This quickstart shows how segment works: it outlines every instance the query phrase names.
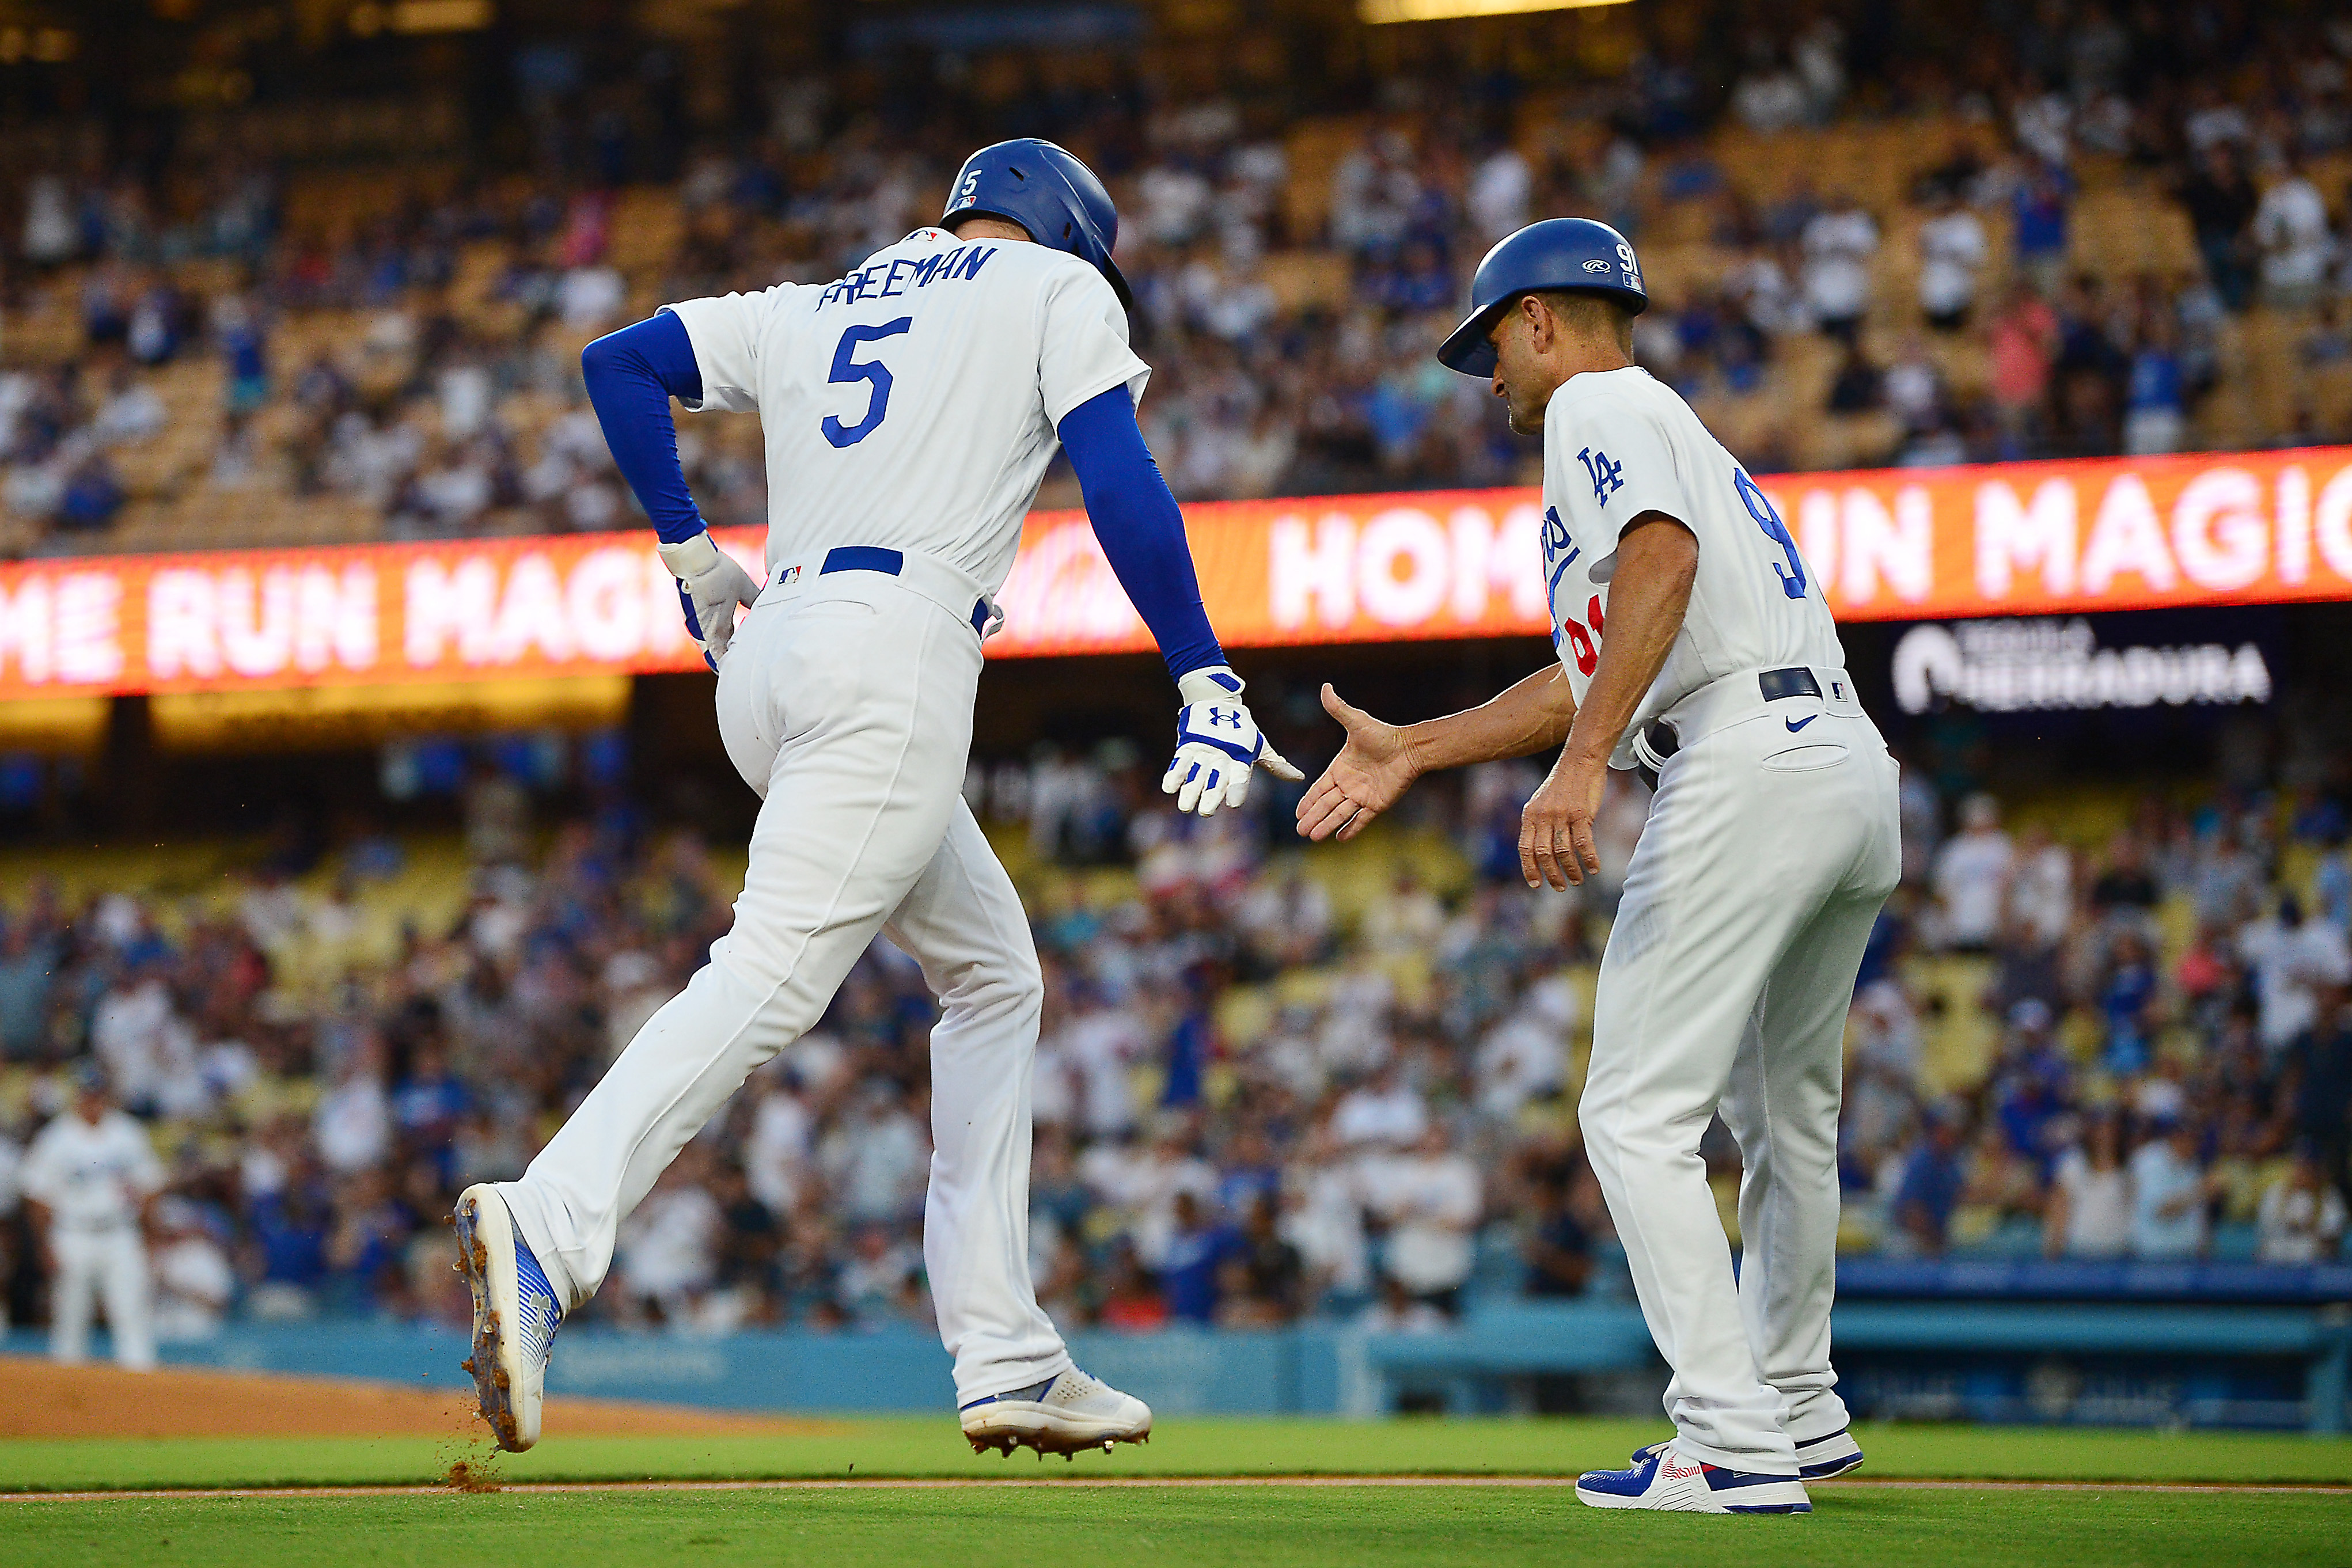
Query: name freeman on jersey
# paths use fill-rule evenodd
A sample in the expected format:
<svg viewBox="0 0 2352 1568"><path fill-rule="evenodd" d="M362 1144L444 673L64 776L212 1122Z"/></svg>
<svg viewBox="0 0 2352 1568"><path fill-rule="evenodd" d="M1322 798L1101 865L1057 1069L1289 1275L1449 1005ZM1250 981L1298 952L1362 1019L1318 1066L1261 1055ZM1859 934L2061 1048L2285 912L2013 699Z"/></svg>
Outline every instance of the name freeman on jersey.
<svg viewBox="0 0 2352 1568"><path fill-rule="evenodd" d="M849 304L866 299L896 298L936 281L972 279L1000 247L969 243L938 255L918 258L898 257L884 265L871 266L848 273L826 286L816 303L819 310L835 303Z"/></svg>

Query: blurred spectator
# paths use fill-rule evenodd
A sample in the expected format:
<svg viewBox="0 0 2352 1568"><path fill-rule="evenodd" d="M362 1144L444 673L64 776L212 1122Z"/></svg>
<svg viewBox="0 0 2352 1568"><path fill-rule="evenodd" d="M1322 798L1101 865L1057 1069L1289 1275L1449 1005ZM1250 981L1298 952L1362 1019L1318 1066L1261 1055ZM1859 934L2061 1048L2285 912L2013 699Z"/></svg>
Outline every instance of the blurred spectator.
<svg viewBox="0 0 2352 1568"><path fill-rule="evenodd" d="M1826 402L1826 412L1834 414L1859 414L1880 408L1885 402L1885 373L1868 358L1858 343L1848 341L1832 382Z"/></svg>
<svg viewBox="0 0 2352 1568"><path fill-rule="evenodd" d="M2200 1131L2195 1124L2176 1112L2151 1118L2151 1134L2134 1152L2128 1165L2132 1195L2131 1256L2141 1260L2168 1261L2201 1258L2208 1246L2210 1207L2218 1192L2200 1158Z"/></svg>
<svg viewBox="0 0 2352 1568"><path fill-rule="evenodd" d="M157 1340L168 1343L205 1340L219 1331L235 1299L236 1280L229 1255L208 1230L202 1212L187 1198L173 1197L160 1201L155 1207L155 1243L152 1255L155 1299L154 1322Z"/></svg>
<svg viewBox="0 0 2352 1568"><path fill-rule="evenodd" d="M2316 987L2314 1021L2292 1045L2288 1061L2293 1094L2292 1113L2295 1129L2307 1143L2319 1167L2339 1189L2352 1189L2352 1006L2347 1006L2347 988L2341 982Z"/></svg>
<svg viewBox="0 0 2352 1568"><path fill-rule="evenodd" d="M1170 1317L1167 1303L1140 1267L1132 1248L1122 1244L1115 1249L1105 1281L1098 1315L1103 1327L1130 1332L1150 1332L1165 1326Z"/></svg>
<svg viewBox="0 0 2352 1568"><path fill-rule="evenodd" d="M1928 1108L1921 1135L1900 1165L1891 1207L1893 1219L1908 1249L1918 1255L1939 1257L1946 1248L1952 1218L1966 1185L1966 1169L1962 1153L1967 1134L1965 1113L1956 1105L1942 1103Z"/></svg>
<svg viewBox="0 0 2352 1568"><path fill-rule="evenodd" d="M2013 286L1990 332L1991 394L1996 413L2012 440L2039 434L2060 340L2059 320L2045 298L2021 281Z"/></svg>
<svg viewBox="0 0 2352 1568"><path fill-rule="evenodd" d="M2017 185L2012 199L2012 244L2019 272L2037 295L2045 299L2055 297L2068 254L2073 183L2063 168L2047 161L2035 161Z"/></svg>
<svg viewBox="0 0 2352 1568"><path fill-rule="evenodd" d="M2011 841L1999 826L1999 804L1989 795L1970 796L1961 807L1961 831L1945 842L1937 858L1934 877L1947 945L1962 952L1986 951L1999 929L2013 858Z"/></svg>
<svg viewBox="0 0 2352 1568"><path fill-rule="evenodd" d="M2251 241L2260 254L2260 277L2266 302L2282 309L2305 309L2316 302L2336 250L2325 199L2305 172L2300 160L2290 152L2284 172L2264 189L2251 222Z"/></svg>
<svg viewBox="0 0 2352 1568"><path fill-rule="evenodd" d="M1279 1198L1272 1191L1262 1191L1250 1202L1242 1228L1220 1266L1218 1324L1233 1328L1275 1328L1296 1320L1306 1307L1304 1262L1298 1249L1279 1234Z"/></svg>
<svg viewBox="0 0 2352 1568"><path fill-rule="evenodd" d="M1851 196L1838 196L1805 225L1801 241L1805 258L1802 289L1816 325L1822 333L1852 345L1871 301L1871 266L1879 244L1878 225Z"/></svg>
<svg viewBox="0 0 2352 1568"><path fill-rule="evenodd" d="M1525 1288L1527 1295L1541 1298L1581 1296L1590 1285L1594 1265L1592 1239L1571 1208L1565 1185L1556 1180L1539 1181L1535 1191L1536 1204L1523 1249L1527 1270Z"/></svg>
<svg viewBox="0 0 2352 1568"><path fill-rule="evenodd" d="M2257 1260L2268 1263L2302 1266L2336 1258L2347 1228L2346 1202L2340 1190L2329 1181L2308 1149L2299 1149L2287 1167L2263 1191L2259 1204Z"/></svg>
<svg viewBox="0 0 2352 1568"><path fill-rule="evenodd" d="M1363 1174L1367 1208L1388 1227L1381 1270L1416 1300L1434 1306L1451 1317L1459 1312L1458 1291L1470 1274L1474 1260L1473 1234L1481 1212L1480 1179L1474 1165L1452 1149L1450 1138L1442 1125L1432 1125L1409 1153L1368 1161Z"/></svg>
<svg viewBox="0 0 2352 1568"><path fill-rule="evenodd" d="M2179 450L2188 429L2183 367L2177 350L2177 329L2169 313L2159 309L2148 311L2142 339L2132 355L2123 434L2123 451L2129 455L2159 455Z"/></svg>
<svg viewBox="0 0 2352 1568"><path fill-rule="evenodd" d="M1977 294L1979 275L1988 258L1988 243L1981 220L1954 194L1942 195L1919 230L1917 240L1921 261L1918 287L1920 307L1928 325L1941 332L1957 331L1967 325Z"/></svg>
<svg viewBox="0 0 2352 1568"><path fill-rule="evenodd" d="M1160 1271L1165 1301L1171 1320L1206 1325L1217 1320L1220 1291L1224 1268L1238 1249L1241 1239L1231 1228L1209 1220L1201 1199L1191 1191L1180 1191L1174 1197L1172 1228Z"/></svg>
<svg viewBox="0 0 2352 1568"><path fill-rule="evenodd" d="M2101 1260L2125 1257L2132 1249L2134 1206L2131 1180L2121 1157L2121 1130L2114 1114L2091 1117L2084 1138L2062 1152L2054 1166L2044 1233L2044 1246L2050 1256Z"/></svg>
<svg viewBox="0 0 2352 1568"><path fill-rule="evenodd" d="M2243 927L2239 939L2240 953L2252 972L2259 1008L2259 1035L2265 1051L2277 1053L2318 1021L2321 993L2352 982L2352 946L2342 930L2329 921L2305 919L2299 898L2288 894L2278 900L2275 918L2259 919Z"/></svg>
<svg viewBox="0 0 2352 1568"><path fill-rule="evenodd" d="M2235 148L2217 141L2199 152L2194 169L2178 186L2178 197L2188 216L2210 281L2229 310L2242 311L2252 293L2252 275L2249 230L2261 199Z"/></svg>

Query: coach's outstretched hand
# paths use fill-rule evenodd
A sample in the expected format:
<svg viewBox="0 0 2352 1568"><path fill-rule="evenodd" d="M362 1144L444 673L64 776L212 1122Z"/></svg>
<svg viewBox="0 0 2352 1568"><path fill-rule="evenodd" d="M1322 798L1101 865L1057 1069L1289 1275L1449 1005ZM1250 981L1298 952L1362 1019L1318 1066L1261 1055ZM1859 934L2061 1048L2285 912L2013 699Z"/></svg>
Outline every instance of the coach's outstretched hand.
<svg viewBox="0 0 2352 1568"><path fill-rule="evenodd" d="M1209 817L1222 806L1239 808L1245 800L1254 768L1262 766L1277 777L1296 782L1304 776L1265 741L1246 705L1239 699L1244 685L1227 666L1216 665L1191 672L1178 680L1181 700L1177 749L1162 781L1163 793L1174 795L1180 810Z"/></svg>
<svg viewBox="0 0 2352 1568"><path fill-rule="evenodd" d="M737 605L749 608L758 598L761 587L731 555L718 547L707 528L681 543L659 543L657 551L677 581L681 604L688 632L702 650L707 664L715 673L726 653L734 628Z"/></svg>
<svg viewBox="0 0 2352 1568"><path fill-rule="evenodd" d="M1297 812L1299 834L1318 842L1335 834L1342 841L1352 839L1380 813L1392 804L1419 776L1401 727L1377 719L1346 703L1327 682L1320 692L1324 707L1348 732L1344 747L1305 796Z"/></svg>

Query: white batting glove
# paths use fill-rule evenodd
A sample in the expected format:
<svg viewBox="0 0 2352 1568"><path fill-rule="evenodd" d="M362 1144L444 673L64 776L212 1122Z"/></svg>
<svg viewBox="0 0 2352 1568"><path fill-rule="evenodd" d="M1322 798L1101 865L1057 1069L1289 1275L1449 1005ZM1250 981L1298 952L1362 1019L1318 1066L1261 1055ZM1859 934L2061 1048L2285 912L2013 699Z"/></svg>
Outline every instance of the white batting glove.
<svg viewBox="0 0 2352 1568"><path fill-rule="evenodd" d="M732 556L719 548L707 528L683 542L656 544L659 556L677 580L688 631L702 652L707 664L715 673L727 650L734 628L736 606L751 607L761 588Z"/></svg>
<svg viewBox="0 0 2352 1568"><path fill-rule="evenodd" d="M1177 750L1162 782L1163 793L1173 794L1180 810L1211 817L1221 806L1241 807L1245 800L1254 768L1262 766L1279 778L1297 782L1304 775L1266 743L1246 705L1239 699L1244 683L1224 665L1196 669L1178 680L1183 706L1180 713Z"/></svg>

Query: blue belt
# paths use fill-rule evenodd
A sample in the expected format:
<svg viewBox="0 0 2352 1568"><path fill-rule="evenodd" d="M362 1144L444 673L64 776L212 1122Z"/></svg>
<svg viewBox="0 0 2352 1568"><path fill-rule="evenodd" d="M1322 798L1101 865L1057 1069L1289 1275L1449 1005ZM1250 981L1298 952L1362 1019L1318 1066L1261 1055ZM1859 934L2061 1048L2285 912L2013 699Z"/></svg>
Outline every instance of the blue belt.
<svg viewBox="0 0 2352 1568"><path fill-rule="evenodd" d="M902 551L884 547L845 546L830 549L820 569L819 575L845 571L871 571L896 577L904 572L905 558ZM985 597L976 600L969 619L975 632L984 636L991 612Z"/></svg>

